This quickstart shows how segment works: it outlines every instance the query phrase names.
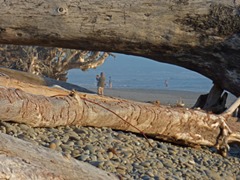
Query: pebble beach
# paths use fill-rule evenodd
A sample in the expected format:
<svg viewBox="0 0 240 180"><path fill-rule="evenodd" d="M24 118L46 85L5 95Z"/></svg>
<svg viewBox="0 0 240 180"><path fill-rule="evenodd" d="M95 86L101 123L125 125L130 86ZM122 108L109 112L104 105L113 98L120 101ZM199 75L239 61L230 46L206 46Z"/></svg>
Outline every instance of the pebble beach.
<svg viewBox="0 0 240 180"><path fill-rule="evenodd" d="M33 128L27 125L9 122L0 122L0 132L8 134L15 137L56 151L65 155L90 164L96 167L112 173L119 177L119 179L140 179L144 180L173 179L204 179L221 180L225 179L230 180L240 179L240 152L232 147L228 157L223 157L215 152L214 148L204 147L197 149L189 147L183 147L162 141L149 138L150 146L148 142L143 136L136 134L127 132L117 131L107 128L80 127L76 126L68 126L52 128Z"/></svg>
<svg viewBox="0 0 240 180"><path fill-rule="evenodd" d="M53 150L63 154L68 157L72 157L90 164L96 167L115 174L121 179L140 179L147 180L170 179L204 179L221 180L225 179L229 180L240 179L240 152L232 152L232 154L225 158L219 155L210 148L196 149L188 147L183 147L164 142L154 140L150 138L149 140L153 148L149 145L145 138L135 134L111 130L113 129L105 128L81 127L71 126L52 128L32 128L24 124L1 122L0 127L0 131L15 137Z"/></svg>

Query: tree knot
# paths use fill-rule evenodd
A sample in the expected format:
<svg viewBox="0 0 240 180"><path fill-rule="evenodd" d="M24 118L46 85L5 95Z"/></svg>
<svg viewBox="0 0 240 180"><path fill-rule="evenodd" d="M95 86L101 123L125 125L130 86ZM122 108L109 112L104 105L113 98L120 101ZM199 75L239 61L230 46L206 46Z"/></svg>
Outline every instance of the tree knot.
<svg viewBox="0 0 240 180"><path fill-rule="evenodd" d="M68 14L68 10L67 6L58 6L54 7L52 12L51 13L52 15L57 16L67 15Z"/></svg>

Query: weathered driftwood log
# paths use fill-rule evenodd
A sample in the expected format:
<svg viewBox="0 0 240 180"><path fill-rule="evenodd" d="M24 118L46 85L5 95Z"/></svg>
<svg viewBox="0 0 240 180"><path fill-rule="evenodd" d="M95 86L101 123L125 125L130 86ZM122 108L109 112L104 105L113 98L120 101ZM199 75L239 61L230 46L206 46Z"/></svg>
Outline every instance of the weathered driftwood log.
<svg viewBox="0 0 240 180"><path fill-rule="evenodd" d="M170 0L107 0L75 0L69 1L55 0L51 1L37 0L20 0L2 1L0 3L0 43L52 46L110 52L117 52L147 57L154 60L173 64L184 67L197 72L211 79L223 89L232 93L238 97L240 94L240 36L239 32L240 26L239 22L240 18L240 1L238 0Z"/></svg>
<svg viewBox="0 0 240 180"><path fill-rule="evenodd" d="M93 93L93 92L85 88L72 84L61 81L57 81L57 80L51 78L38 76L33 74L20 71L6 68L2 67L0 67L0 76L4 76L6 77L13 78L20 81L25 82L32 84L36 84L45 86L49 86L52 87L57 85L69 90L75 89L75 90L83 92Z"/></svg>
<svg viewBox="0 0 240 180"><path fill-rule="evenodd" d="M0 179L14 179L21 180L32 179L43 180L47 179L62 180L82 180L89 179L94 180L99 179L103 180L108 179L110 180L115 179L119 179L112 174L105 172L90 165L86 163L79 161L47 148L40 146L33 145L33 144L10 136L5 134L0 133Z"/></svg>
<svg viewBox="0 0 240 180"><path fill-rule="evenodd" d="M224 116L220 115L208 114L202 111L182 108L174 108L166 106L156 106L151 104L136 102L120 99L108 97L103 97L93 94L79 93L75 92L71 93L68 91L25 83L10 78L0 77L0 81L1 85L6 87L0 87L0 119L4 121L12 121L20 123L25 123L35 127L52 127L64 125L75 125L101 127L106 127L139 133L139 130L150 136L168 141L185 145L199 145L214 146L221 150L227 150L229 142L240 140L240 134L231 131L225 121L230 111Z"/></svg>

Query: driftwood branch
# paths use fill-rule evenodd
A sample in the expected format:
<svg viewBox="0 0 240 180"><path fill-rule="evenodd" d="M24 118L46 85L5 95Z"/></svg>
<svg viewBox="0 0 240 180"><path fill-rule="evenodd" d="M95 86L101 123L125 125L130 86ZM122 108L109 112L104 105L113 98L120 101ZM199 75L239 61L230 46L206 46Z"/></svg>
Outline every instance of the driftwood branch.
<svg viewBox="0 0 240 180"><path fill-rule="evenodd" d="M235 110L239 108L240 104L240 98L239 98L223 113L224 116L228 116L234 113Z"/></svg>
<svg viewBox="0 0 240 180"><path fill-rule="evenodd" d="M195 104L192 108L199 108L208 112L211 112L215 114L220 114L224 112L227 108L226 107L226 103L228 95L228 93L226 92L223 93L224 90L220 87L218 85L214 84L209 93L207 94L200 95Z"/></svg>

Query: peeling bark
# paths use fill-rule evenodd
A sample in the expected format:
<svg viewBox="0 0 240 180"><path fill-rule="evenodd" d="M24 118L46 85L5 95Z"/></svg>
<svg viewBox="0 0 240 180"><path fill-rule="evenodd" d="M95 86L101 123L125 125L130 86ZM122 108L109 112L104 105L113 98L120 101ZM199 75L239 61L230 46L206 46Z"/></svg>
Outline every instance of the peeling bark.
<svg viewBox="0 0 240 180"><path fill-rule="evenodd" d="M232 132L226 123L228 116L209 114L202 111L183 108L174 108L167 106L158 106L146 103L135 102L126 100L108 97L104 97L93 94L80 93L76 92L71 93L70 91L45 87L21 82L10 78L0 77L1 85L6 87L0 87L0 119L4 121L11 121L28 124L34 127L51 127L69 125L91 126L98 127L109 127L113 129L117 129L139 133L139 130L150 136L179 144L191 146L197 145L214 146L224 152L228 150L228 143L231 141L239 141L240 134L236 132ZM123 122L118 116L119 116L129 123ZM118 115L117 117L114 113Z"/></svg>

